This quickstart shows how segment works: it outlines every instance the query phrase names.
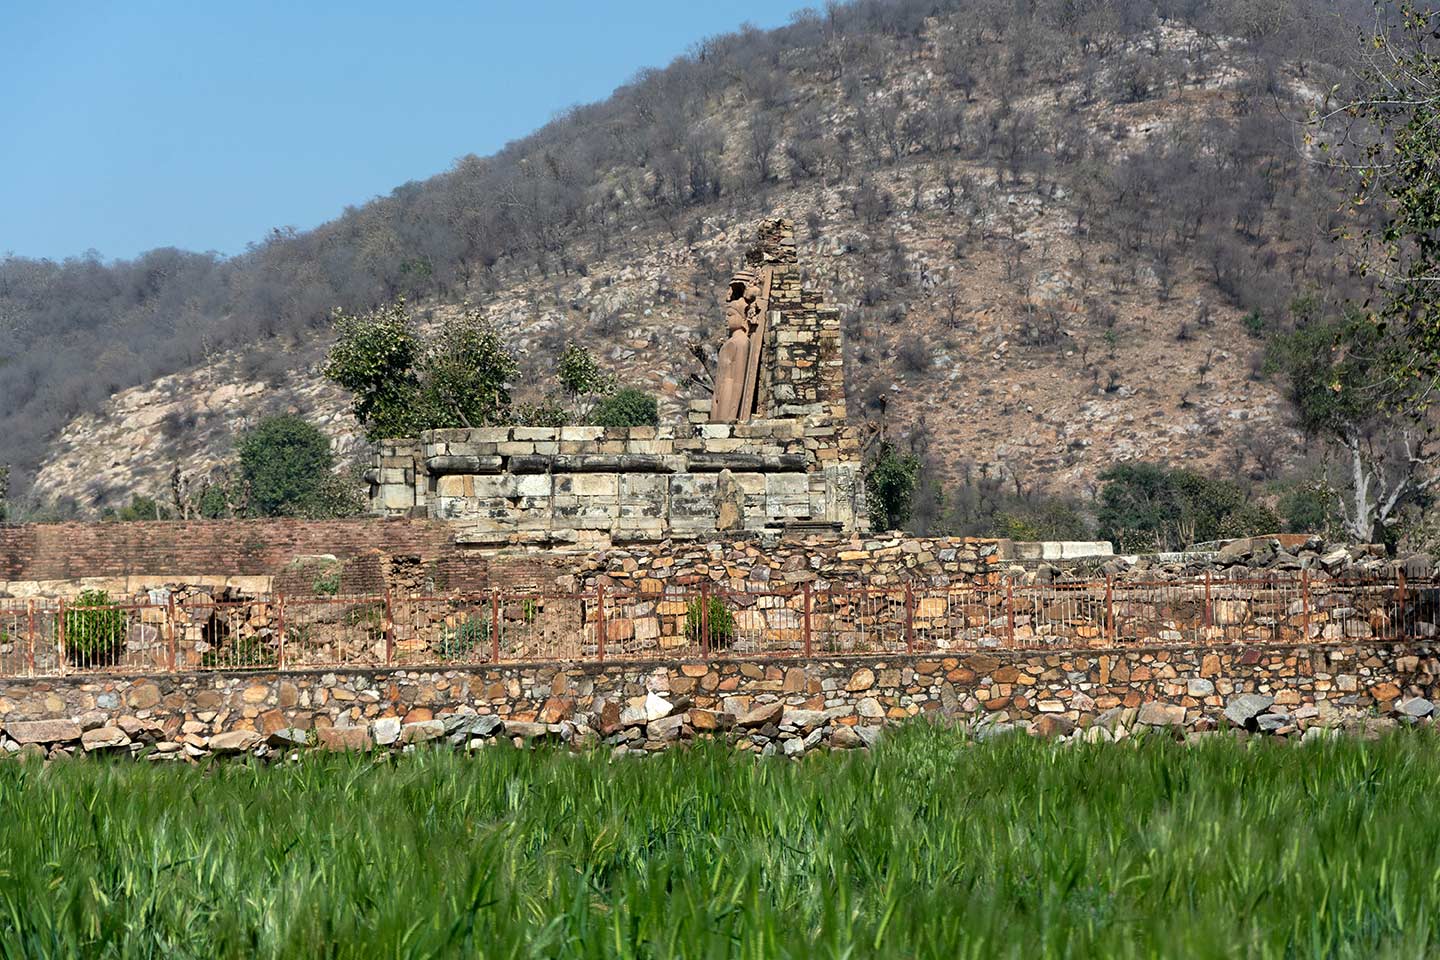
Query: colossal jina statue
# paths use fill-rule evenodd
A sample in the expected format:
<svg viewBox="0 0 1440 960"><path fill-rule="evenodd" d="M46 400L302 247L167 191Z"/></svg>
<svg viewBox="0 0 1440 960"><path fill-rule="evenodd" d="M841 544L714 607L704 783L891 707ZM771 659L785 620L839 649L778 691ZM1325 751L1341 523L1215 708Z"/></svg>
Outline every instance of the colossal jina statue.
<svg viewBox="0 0 1440 960"><path fill-rule="evenodd" d="M764 267L757 271L743 271L732 277L725 305L727 337L719 353L711 415L711 422L731 422L749 419L754 411L767 314L771 268Z"/></svg>

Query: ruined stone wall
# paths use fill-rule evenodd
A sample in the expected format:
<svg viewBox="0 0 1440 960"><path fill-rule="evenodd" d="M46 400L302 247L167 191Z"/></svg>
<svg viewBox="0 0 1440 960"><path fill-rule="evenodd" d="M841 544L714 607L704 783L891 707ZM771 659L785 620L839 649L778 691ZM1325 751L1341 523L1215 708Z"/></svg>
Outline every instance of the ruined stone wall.
<svg viewBox="0 0 1440 960"><path fill-rule="evenodd" d="M813 426L803 419L785 419L726 424L698 424L690 431L664 427L499 427L429 431L414 445L388 443L371 475L376 479L374 501L393 513L416 512L415 499L427 517L454 523L456 541L468 545L549 544L590 545L712 536L722 531L778 534L797 524L839 531L855 529L864 512L858 440L829 424Z"/></svg>
<svg viewBox="0 0 1440 960"><path fill-rule="evenodd" d="M737 660L572 666L549 664L457 670L399 670L94 677L39 681L0 681L0 751L55 755L100 751L144 752L158 759L197 759L213 753L272 752L310 745L340 749L392 748L430 740L462 747L548 738L646 752L699 736L725 736L743 750L794 755L819 746L846 747L872 742L883 725L923 715L967 724L980 735L1020 728L1036 734L1115 739L1144 728L1196 732L1233 726L1279 734L1347 723L1365 727L1430 716L1440 665L1434 645L1423 644L1101 650L1073 652L991 652L952 656L833 658L763 662Z"/></svg>
<svg viewBox="0 0 1440 960"><path fill-rule="evenodd" d="M754 267L771 267L770 305L772 328L762 360L763 371L758 409L764 416L813 418L831 425L844 425L847 417L840 311L826 306L820 293L802 288L793 225L789 220L777 219L761 222L757 244L747 255L747 262Z"/></svg>
<svg viewBox="0 0 1440 960"><path fill-rule="evenodd" d="M702 537L737 531L779 533L795 527L849 534L869 529L861 472L861 436L847 420L840 313L801 285L792 224L779 219L761 222L758 242L746 255L749 267L770 269L769 299L760 358L756 418L736 423L710 423L710 399L693 400L686 424L631 429L510 427L431 431L415 439L386 440L378 446L369 474L372 512L392 516L420 516L457 523L461 542L479 545L530 544L608 545L614 543Z"/></svg>

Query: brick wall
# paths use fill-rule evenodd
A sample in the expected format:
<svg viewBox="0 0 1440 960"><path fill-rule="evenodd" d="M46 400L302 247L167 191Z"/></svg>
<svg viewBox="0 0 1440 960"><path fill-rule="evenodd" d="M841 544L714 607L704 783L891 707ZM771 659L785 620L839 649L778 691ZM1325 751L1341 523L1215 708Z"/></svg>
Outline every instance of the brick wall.
<svg viewBox="0 0 1440 960"><path fill-rule="evenodd" d="M318 521L282 519L231 521L88 523L0 525L0 580L61 580L85 577L117 577L135 575L221 573L233 575L265 575L277 573L297 556L331 554L345 560L377 549L387 554L418 555L430 563L453 551L453 530L441 522L365 519Z"/></svg>

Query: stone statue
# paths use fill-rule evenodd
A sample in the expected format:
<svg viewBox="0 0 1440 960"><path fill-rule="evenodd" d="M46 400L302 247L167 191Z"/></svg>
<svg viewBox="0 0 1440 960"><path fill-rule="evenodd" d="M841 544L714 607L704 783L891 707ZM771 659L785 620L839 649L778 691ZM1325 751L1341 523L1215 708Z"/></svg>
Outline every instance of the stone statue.
<svg viewBox="0 0 1440 960"><path fill-rule="evenodd" d="M761 338L754 335L764 313L765 305L761 276L749 271L742 271L731 278L725 309L727 337L719 353L710 422L734 422L748 414L751 404L744 403L747 386L753 390L752 353L758 353Z"/></svg>

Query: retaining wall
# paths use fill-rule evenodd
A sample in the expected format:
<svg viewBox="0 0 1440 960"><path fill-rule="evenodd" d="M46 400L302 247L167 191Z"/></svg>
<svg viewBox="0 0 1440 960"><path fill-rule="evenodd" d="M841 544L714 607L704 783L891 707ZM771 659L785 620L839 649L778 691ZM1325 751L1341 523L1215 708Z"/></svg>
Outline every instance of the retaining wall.
<svg viewBox="0 0 1440 960"><path fill-rule="evenodd" d="M1419 718L1429 715L1440 665L1433 643L987 652L948 657L912 656L568 665L534 664L455 670L358 670L326 672L146 675L0 681L0 746L9 753L142 752L156 759L196 759L213 753L266 752L307 745L335 748L393 747L432 740L467 746L550 738L647 752L699 736L726 736L742 749L794 755L818 746L858 746L872 741L881 726L919 716L943 717L991 730L1014 724L1039 734L1116 738L1144 726L1196 733L1235 724L1282 733L1394 715Z"/></svg>

